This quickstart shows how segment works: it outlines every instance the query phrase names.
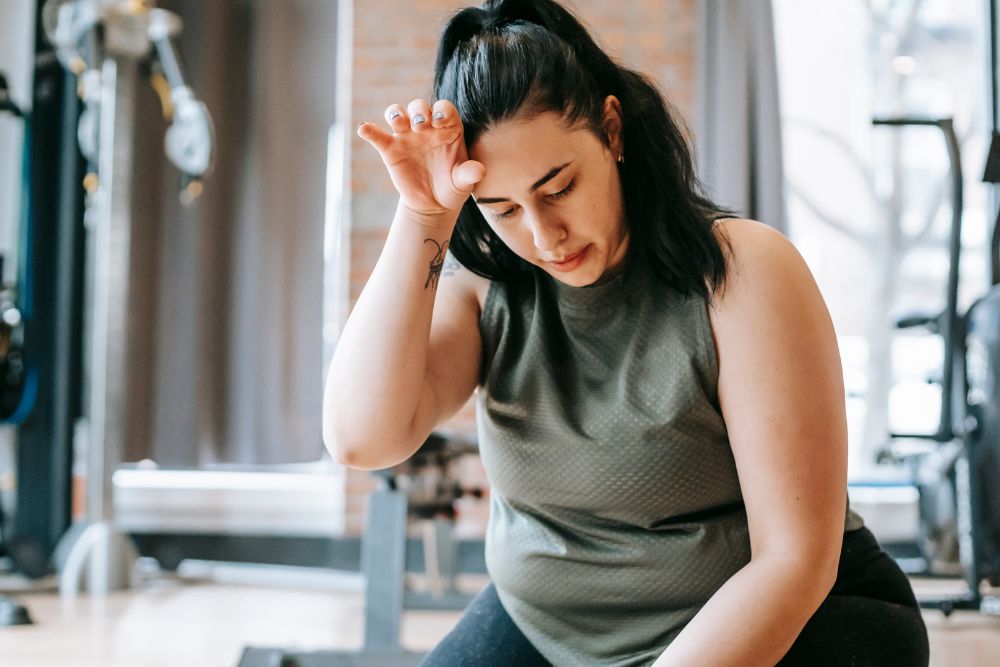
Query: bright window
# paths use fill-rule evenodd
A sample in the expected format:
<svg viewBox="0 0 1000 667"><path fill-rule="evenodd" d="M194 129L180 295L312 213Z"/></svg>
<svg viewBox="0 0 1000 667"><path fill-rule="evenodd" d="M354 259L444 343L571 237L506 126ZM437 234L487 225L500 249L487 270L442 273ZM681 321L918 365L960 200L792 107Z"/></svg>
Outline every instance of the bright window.
<svg viewBox="0 0 1000 667"><path fill-rule="evenodd" d="M876 476L875 454L887 443L889 432L935 432L940 408L940 387L927 381L941 375L943 352L939 337L919 330L894 331L894 316L909 311L941 311L945 304L951 207L948 159L942 133L934 127L896 129L871 126L875 116L953 117L962 153L965 201L959 306L962 313L988 286L988 243L991 220L987 188L981 181L988 144L986 91L985 4L980 0L848 0L828 1L774 0L790 235L812 269L830 308L841 346L848 397L851 478Z"/></svg>

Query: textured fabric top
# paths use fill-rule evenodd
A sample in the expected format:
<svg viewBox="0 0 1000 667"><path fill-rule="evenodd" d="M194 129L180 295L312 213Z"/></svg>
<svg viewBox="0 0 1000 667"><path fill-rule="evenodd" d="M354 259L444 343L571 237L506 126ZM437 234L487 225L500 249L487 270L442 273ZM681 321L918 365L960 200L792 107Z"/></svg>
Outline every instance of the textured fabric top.
<svg viewBox="0 0 1000 667"><path fill-rule="evenodd" d="M737 472L716 393L718 370L705 299L682 296L655 280L648 269L623 272L600 286L578 288L565 285L538 270L532 282L517 285L494 282L488 292L480 320L484 354L477 413L480 452L491 487L491 506L486 538L486 564L506 611L538 650L557 667L581 665L650 665L713 593L750 560L748 527ZM864 522L848 508L845 530L860 528Z"/></svg>

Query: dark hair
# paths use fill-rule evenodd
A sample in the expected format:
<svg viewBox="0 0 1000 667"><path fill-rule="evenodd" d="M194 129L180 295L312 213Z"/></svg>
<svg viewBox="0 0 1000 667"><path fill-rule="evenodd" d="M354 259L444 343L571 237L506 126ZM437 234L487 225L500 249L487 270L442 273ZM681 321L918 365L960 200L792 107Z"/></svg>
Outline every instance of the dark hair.
<svg viewBox="0 0 1000 667"><path fill-rule="evenodd" d="M607 146L610 140L603 128L604 99L609 95L617 96L622 106L625 159L619 166L626 220L630 235L625 269L638 259L645 260L665 282L684 294L696 293L708 298L707 280L713 291L725 283L725 259L721 245L712 230L713 221L732 214L703 196L681 121L656 87L646 76L616 63L596 43L576 16L552 0L486 0L481 7L465 8L452 17L442 33L435 66L434 97L454 103L464 126L467 147L506 119L529 119L548 110L558 112L569 127L586 126ZM468 269L491 280L512 281L531 273L533 266L516 255L494 234L470 196L461 211L450 245L451 253Z"/></svg>

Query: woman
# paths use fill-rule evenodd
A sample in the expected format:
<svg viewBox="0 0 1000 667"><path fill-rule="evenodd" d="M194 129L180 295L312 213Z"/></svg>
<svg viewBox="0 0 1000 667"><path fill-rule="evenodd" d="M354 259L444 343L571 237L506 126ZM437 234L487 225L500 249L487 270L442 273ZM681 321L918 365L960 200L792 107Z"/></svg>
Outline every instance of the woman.
<svg viewBox="0 0 1000 667"><path fill-rule="evenodd" d="M574 17L551 0L496 1L459 12L444 29L437 59L433 105L421 99L386 109L387 128L363 122L357 133L378 151L401 198L384 250L345 327L330 368L325 397L324 439L339 461L361 469L385 468L409 458L434 427L454 414L477 388L480 452L492 487L486 561L493 581L471 604L456 627L425 659L424 665L927 665L927 633L907 579L847 505L845 397L836 339L826 307L804 262L785 238L758 222L733 218L699 193L684 135L660 94L644 77L611 61Z"/></svg>

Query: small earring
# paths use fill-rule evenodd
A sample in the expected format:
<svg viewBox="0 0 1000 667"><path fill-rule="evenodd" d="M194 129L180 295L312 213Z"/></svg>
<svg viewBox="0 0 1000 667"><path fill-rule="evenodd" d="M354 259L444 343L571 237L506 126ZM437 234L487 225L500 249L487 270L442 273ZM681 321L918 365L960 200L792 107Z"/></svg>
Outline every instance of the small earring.
<svg viewBox="0 0 1000 667"><path fill-rule="evenodd" d="M624 157L623 153L620 153L617 159L617 162L620 164L624 164Z"/></svg>

